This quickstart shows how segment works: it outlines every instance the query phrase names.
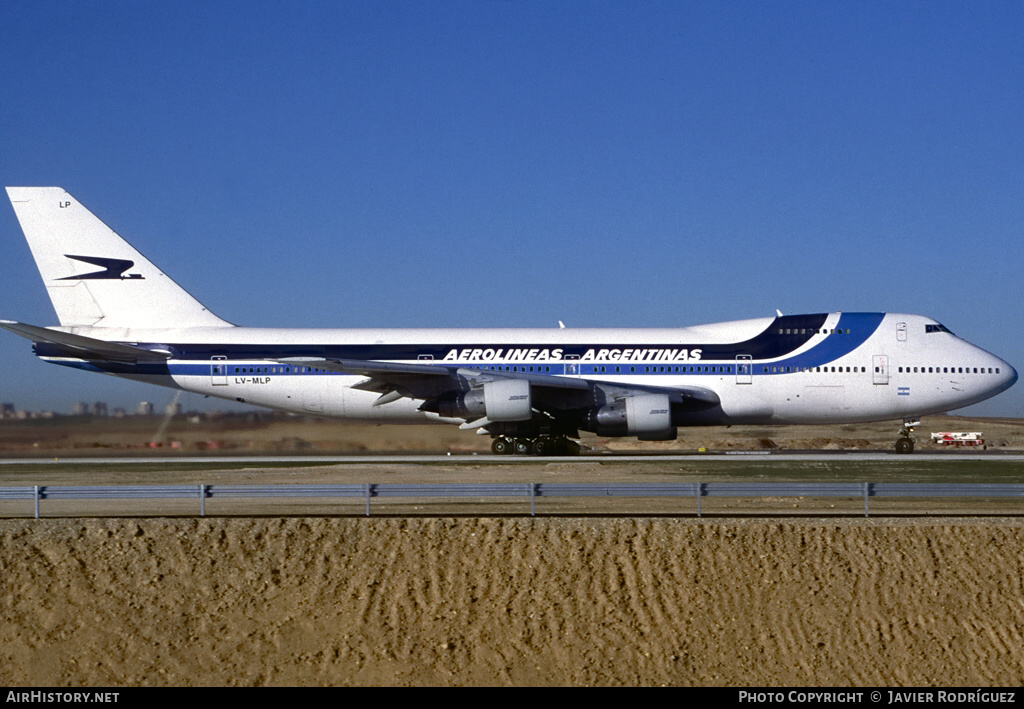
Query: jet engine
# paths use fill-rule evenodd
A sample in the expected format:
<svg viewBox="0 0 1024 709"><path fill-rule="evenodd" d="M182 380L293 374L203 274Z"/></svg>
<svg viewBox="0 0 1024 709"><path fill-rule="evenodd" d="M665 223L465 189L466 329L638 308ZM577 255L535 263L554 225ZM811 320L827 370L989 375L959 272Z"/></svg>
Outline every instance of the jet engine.
<svg viewBox="0 0 1024 709"><path fill-rule="evenodd" d="M636 435L640 440L674 440L678 434L671 421L671 410L668 394L641 394L620 399L587 413L583 428L599 435L616 436Z"/></svg>
<svg viewBox="0 0 1024 709"><path fill-rule="evenodd" d="M530 382L519 379L501 379L485 383L481 386L467 391L447 395L435 401L429 409L422 407L426 410L436 410L442 417L472 420L484 417L493 422L514 421L525 421L531 419L533 414Z"/></svg>

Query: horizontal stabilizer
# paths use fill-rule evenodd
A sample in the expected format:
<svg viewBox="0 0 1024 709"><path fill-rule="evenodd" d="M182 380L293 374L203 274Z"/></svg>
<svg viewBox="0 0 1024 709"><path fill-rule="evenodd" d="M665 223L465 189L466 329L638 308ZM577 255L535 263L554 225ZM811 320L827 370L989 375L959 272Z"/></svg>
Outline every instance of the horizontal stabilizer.
<svg viewBox="0 0 1024 709"><path fill-rule="evenodd" d="M83 359L119 361L152 362L163 362L171 358L171 352L149 350L125 344L114 343L11 321L1 320L0 327L34 342L43 342L60 346L68 351L69 355Z"/></svg>

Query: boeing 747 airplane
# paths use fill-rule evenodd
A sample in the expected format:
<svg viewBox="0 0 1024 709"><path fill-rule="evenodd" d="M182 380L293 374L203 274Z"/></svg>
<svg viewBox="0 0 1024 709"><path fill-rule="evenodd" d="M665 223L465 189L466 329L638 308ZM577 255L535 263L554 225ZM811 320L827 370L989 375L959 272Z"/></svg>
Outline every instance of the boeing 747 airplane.
<svg viewBox="0 0 1024 709"><path fill-rule="evenodd" d="M7 191L59 319L59 328L0 321L0 326L32 341L35 354L47 362L294 413L384 423L450 423L491 436L495 454L573 454L581 431L649 440L673 440L679 426L749 424L809 424L903 420L895 451L913 452L910 432L920 416L960 408L989 398L1011 387L1019 375L1009 363L955 335L937 321L919 315L873 312L836 312L770 317L683 328L415 329L285 329L236 326L217 317L60 187L7 187Z"/></svg>

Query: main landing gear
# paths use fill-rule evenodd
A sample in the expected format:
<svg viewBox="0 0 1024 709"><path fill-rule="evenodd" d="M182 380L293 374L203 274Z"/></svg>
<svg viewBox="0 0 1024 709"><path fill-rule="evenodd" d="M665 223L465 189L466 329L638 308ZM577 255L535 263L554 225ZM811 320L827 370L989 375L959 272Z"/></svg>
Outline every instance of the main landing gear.
<svg viewBox="0 0 1024 709"><path fill-rule="evenodd" d="M895 445L895 451L899 454L909 454L914 452L914 440L911 435L915 427L921 425L920 419L904 419L903 426L899 432L899 437Z"/></svg>
<svg viewBox="0 0 1024 709"><path fill-rule="evenodd" d="M493 453L499 455L511 454L522 455L555 456L566 456L577 455L581 452L579 444L563 436L540 436L535 438L498 436L493 439L491 448Z"/></svg>

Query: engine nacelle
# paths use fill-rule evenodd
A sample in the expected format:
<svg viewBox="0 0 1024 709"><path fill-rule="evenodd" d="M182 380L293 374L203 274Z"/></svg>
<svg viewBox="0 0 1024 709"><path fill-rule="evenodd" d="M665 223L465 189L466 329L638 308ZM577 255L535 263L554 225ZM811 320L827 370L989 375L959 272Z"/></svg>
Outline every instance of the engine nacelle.
<svg viewBox="0 0 1024 709"><path fill-rule="evenodd" d="M436 410L441 416L451 418L463 418L470 420L485 417L491 421L500 422L513 422L530 420L533 414L530 384L527 380L513 379L503 379L485 383L480 387L438 399L435 406L425 410Z"/></svg>
<svg viewBox="0 0 1024 709"><path fill-rule="evenodd" d="M671 409L668 395L660 394L642 394L622 399L593 411L588 417L588 428L599 435L618 436L636 435L640 440L675 440L677 433L671 422Z"/></svg>
<svg viewBox="0 0 1024 709"><path fill-rule="evenodd" d="M518 379L503 379L483 384L483 394L486 417L492 421L524 421L533 418L531 388L529 381Z"/></svg>

